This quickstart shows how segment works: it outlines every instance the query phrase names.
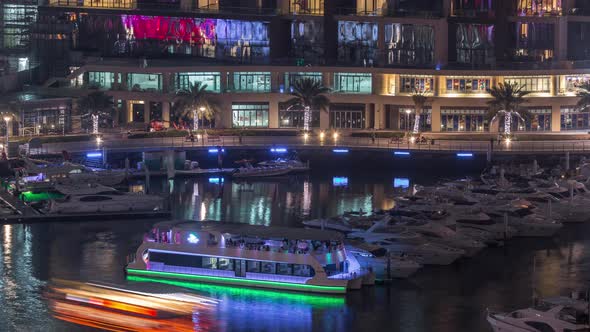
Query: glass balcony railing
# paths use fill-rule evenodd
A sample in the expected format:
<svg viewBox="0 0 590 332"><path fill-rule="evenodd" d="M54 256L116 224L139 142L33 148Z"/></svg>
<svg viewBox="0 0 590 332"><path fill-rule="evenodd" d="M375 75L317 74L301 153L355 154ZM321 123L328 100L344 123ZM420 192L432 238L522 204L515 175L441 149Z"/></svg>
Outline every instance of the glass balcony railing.
<svg viewBox="0 0 590 332"><path fill-rule="evenodd" d="M49 0L49 6L76 7L100 8L111 9L133 9L137 8L136 0Z"/></svg>

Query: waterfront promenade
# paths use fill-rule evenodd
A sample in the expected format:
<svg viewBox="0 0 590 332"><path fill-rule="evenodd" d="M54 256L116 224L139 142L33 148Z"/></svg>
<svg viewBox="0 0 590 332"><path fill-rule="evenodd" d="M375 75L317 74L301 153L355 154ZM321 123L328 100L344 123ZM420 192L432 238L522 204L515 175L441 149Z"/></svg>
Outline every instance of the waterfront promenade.
<svg viewBox="0 0 590 332"><path fill-rule="evenodd" d="M31 154L58 153L64 150L73 153L79 153L104 149L113 152L136 152L172 149L179 150L197 150L210 149L219 146L225 148L254 149L277 148L308 150L341 150L345 149L354 150L398 150L418 152L441 153L458 152L487 153L490 149L491 141L449 140L436 139L427 143L421 143L402 141L394 141L390 139L382 138L373 139L365 137L342 137L335 140L331 137L321 140L315 136L305 139L300 136L249 136L240 138L236 136L226 136L201 140L190 141L183 137L146 138L140 139L129 139L118 136L96 141L53 143L44 143L41 148L31 149ZM513 141L509 142L493 140L493 154L550 154L570 152L575 153L583 153L590 152L590 141L584 140Z"/></svg>

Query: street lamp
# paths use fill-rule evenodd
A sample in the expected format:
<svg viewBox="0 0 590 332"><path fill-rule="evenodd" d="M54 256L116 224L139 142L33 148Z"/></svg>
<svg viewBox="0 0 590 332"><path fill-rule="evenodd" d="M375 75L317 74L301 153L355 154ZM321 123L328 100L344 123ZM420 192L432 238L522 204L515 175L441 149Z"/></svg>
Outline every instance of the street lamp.
<svg viewBox="0 0 590 332"><path fill-rule="evenodd" d="M5 152L8 158L9 135L9 125L11 118L10 116L4 116L4 120L6 124L6 131L5 148Z"/></svg>
<svg viewBox="0 0 590 332"><path fill-rule="evenodd" d="M407 135L409 139L409 134L410 128L409 119L411 112L410 108L405 110L406 116L406 123Z"/></svg>

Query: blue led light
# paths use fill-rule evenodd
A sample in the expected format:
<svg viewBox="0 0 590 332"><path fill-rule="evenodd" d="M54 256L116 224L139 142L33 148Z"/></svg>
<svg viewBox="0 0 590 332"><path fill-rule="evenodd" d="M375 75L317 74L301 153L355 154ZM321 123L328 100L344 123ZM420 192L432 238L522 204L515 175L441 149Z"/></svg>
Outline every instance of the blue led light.
<svg viewBox="0 0 590 332"><path fill-rule="evenodd" d="M274 153L286 153L287 151L287 149L285 148L271 148L270 151Z"/></svg>
<svg viewBox="0 0 590 332"><path fill-rule="evenodd" d="M409 183L410 183L408 178L394 178L394 188L400 188L405 189L409 187Z"/></svg>
<svg viewBox="0 0 590 332"><path fill-rule="evenodd" d="M212 177L208 179L208 182L213 184L217 184L222 183L224 182L224 178L216 177Z"/></svg>
<svg viewBox="0 0 590 332"><path fill-rule="evenodd" d="M210 153L218 153L219 151L219 149L215 148L209 148L208 151ZM221 149L221 152L225 152L225 150L223 149Z"/></svg>
<svg viewBox="0 0 590 332"><path fill-rule="evenodd" d="M90 153L87 153L86 156L88 158L98 158L102 157L102 153L100 152L94 152Z"/></svg>
<svg viewBox="0 0 590 332"><path fill-rule="evenodd" d="M333 152L336 153L347 153L350 151L347 149L333 149Z"/></svg>
<svg viewBox="0 0 590 332"><path fill-rule="evenodd" d="M456 156L462 158L466 158L473 157L473 153L457 153Z"/></svg>
<svg viewBox="0 0 590 332"><path fill-rule="evenodd" d="M348 177L333 177L333 186L337 187L338 186L347 186L348 184Z"/></svg>
<svg viewBox="0 0 590 332"><path fill-rule="evenodd" d="M394 155L398 155L409 156L410 154L410 152L406 151L394 151Z"/></svg>

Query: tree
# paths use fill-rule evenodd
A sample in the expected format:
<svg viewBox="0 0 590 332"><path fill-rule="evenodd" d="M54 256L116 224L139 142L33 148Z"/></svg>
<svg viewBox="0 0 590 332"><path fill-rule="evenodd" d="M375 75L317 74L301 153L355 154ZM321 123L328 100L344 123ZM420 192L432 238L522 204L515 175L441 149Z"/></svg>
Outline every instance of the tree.
<svg viewBox="0 0 590 332"><path fill-rule="evenodd" d="M576 108L580 109L581 110L586 111L590 105L590 80L589 82L585 82L581 85L579 86L577 90L576 95L580 98L576 106Z"/></svg>
<svg viewBox="0 0 590 332"><path fill-rule="evenodd" d="M113 120L113 118L115 111L112 98L101 91L94 91L85 96L81 97L78 101L78 109L83 121L83 126L86 128L92 127L92 134L98 134L98 130L100 123L108 123Z"/></svg>
<svg viewBox="0 0 590 332"><path fill-rule="evenodd" d="M285 103L289 109L299 109L304 111L304 131L309 131L310 127L312 113L312 109L328 111L330 100L325 94L331 90L323 86L318 80L310 78L301 78L292 83L292 91L290 95L294 96Z"/></svg>
<svg viewBox="0 0 590 332"><path fill-rule="evenodd" d="M177 91L177 96L174 102L173 113L173 117L177 120L186 121L189 119L193 119L193 130L196 130L198 125L198 117L197 112L201 112L202 116L209 121L213 120L220 111L221 107L217 103L212 97L213 93L207 91L207 85L200 82L197 82L187 89Z"/></svg>
<svg viewBox="0 0 590 332"><path fill-rule="evenodd" d="M511 133L511 128L512 118L514 116L523 121L525 117L528 117L528 112L520 106L527 101L524 97L530 93L523 90L525 86L520 86L516 83L498 83L498 85L488 90L493 99L487 102L490 108L487 116L492 122L499 116L504 115L504 132L505 136L509 136Z"/></svg>
<svg viewBox="0 0 590 332"><path fill-rule="evenodd" d="M415 107L415 117L413 130L413 134L418 134L420 129L420 119L421 115L424 111L425 106L430 100L426 95L426 91L421 91L415 90L411 96Z"/></svg>

